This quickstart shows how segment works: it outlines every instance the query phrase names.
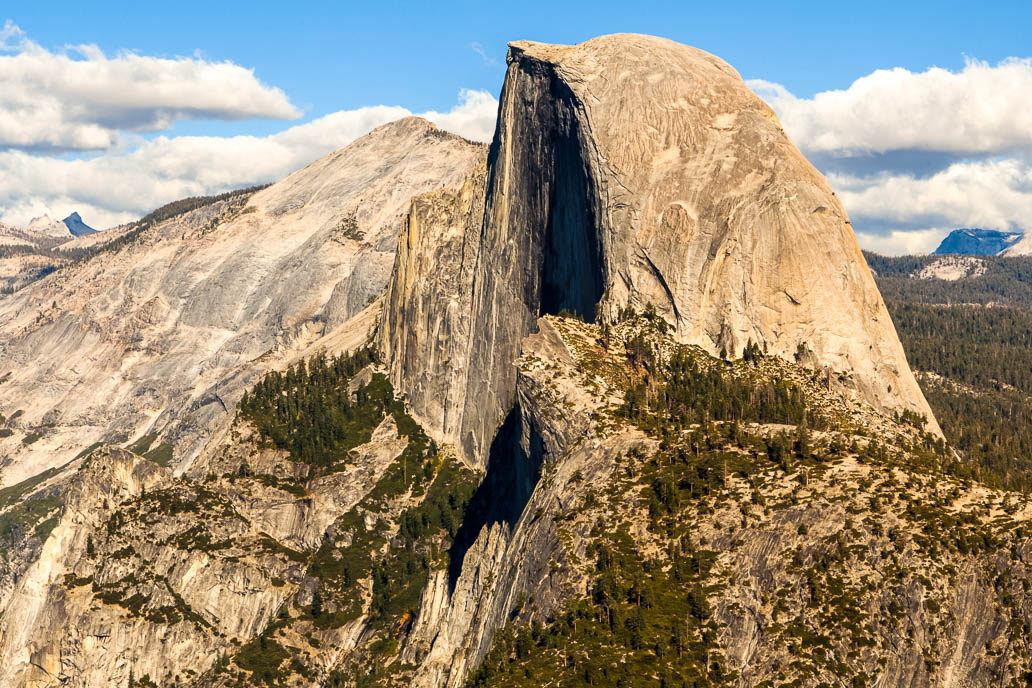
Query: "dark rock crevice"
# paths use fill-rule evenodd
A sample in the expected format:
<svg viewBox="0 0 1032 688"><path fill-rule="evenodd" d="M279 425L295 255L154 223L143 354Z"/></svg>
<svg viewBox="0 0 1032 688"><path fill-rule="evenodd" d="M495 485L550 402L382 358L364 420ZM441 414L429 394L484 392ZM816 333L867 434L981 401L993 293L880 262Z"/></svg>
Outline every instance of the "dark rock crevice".
<svg viewBox="0 0 1032 688"><path fill-rule="evenodd" d="M554 170L541 263L539 315L556 315L565 310L586 321L594 321L597 305L603 294L604 282L599 246L594 193L579 143L580 138L575 119L568 114L571 107L569 94L560 100L559 125L553 145Z"/></svg>
<svg viewBox="0 0 1032 688"><path fill-rule="evenodd" d="M515 390L515 371L511 363L519 356L521 339L537 330L537 317L565 311L585 321L593 321L608 280L602 252L601 206L587 150L590 133L581 130L582 106L551 65L515 53L510 56L511 63L500 101L500 124L489 153L484 219L480 235L479 261L471 286L472 337L460 442L466 455L482 464Z"/></svg>
<svg viewBox="0 0 1032 688"><path fill-rule="evenodd" d="M449 552L449 592L453 592L456 583L461 573L466 554L483 530L497 523L504 523L511 532L523 512L540 478L545 452L542 437L523 413L518 403L509 413L491 444L486 473L472 499Z"/></svg>

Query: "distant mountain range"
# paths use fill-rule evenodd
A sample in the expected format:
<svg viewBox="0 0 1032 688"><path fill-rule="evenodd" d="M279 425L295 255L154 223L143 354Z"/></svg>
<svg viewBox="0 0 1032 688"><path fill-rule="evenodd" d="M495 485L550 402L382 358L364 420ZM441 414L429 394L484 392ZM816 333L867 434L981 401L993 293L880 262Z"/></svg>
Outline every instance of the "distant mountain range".
<svg viewBox="0 0 1032 688"><path fill-rule="evenodd" d="M961 228L953 231L947 236L933 253L940 254L987 255L1016 254L1009 249L1020 243L1024 235L1019 232L1006 232L988 229L968 228ZM1020 251L1019 254L1024 254L1029 251Z"/></svg>
<svg viewBox="0 0 1032 688"><path fill-rule="evenodd" d="M63 220L56 220L46 215L35 218L23 228L16 227L0 223L0 295L10 293L47 275L70 262L82 258L89 251L106 242L118 237L118 230L99 232L88 226L76 211Z"/></svg>

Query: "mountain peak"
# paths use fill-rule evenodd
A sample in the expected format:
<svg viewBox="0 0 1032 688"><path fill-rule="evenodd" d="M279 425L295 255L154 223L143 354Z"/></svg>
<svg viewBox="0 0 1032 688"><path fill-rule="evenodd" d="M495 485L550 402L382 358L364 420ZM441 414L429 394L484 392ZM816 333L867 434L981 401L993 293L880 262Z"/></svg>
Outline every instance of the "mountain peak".
<svg viewBox="0 0 1032 688"><path fill-rule="evenodd" d="M1018 232L1005 232L991 229L973 228L959 228L952 231L941 243L933 253L938 255L947 254L978 255L996 255L1006 250L1018 242L1024 236Z"/></svg>
<svg viewBox="0 0 1032 688"><path fill-rule="evenodd" d="M73 236L82 236L94 233L98 231L85 224L78 212L73 212L62 221Z"/></svg>
<svg viewBox="0 0 1032 688"><path fill-rule="evenodd" d="M380 335L383 347L393 359L393 380L442 439L460 445L466 456L483 463L496 429L511 407L516 376L512 366L524 338L537 330L537 317L567 312L588 321L615 323L627 312L654 311L682 342L737 356L751 343L789 360L805 355L877 409L909 411L928 418L931 431L939 429L909 367L887 310L858 247L847 214L826 180L791 143L773 112L726 62L701 50L660 38L620 33L569 46L518 41L510 45L492 154L461 194L414 203ZM470 346L445 357L456 367L449 371L434 348L442 331Z"/></svg>

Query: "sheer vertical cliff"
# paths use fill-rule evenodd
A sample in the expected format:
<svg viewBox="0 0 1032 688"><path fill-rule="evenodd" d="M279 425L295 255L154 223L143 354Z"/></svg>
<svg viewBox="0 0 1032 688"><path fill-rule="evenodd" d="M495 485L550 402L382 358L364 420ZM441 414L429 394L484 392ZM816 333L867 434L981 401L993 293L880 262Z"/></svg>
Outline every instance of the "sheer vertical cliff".
<svg viewBox="0 0 1032 688"><path fill-rule="evenodd" d="M479 462L513 400L515 360L522 337L534 330L537 316L567 311L589 320L614 321L622 309L653 305L683 341L736 355L751 341L777 356L802 358L835 374L828 377L878 408L923 413L934 432L937 425L911 373L888 314L854 238L847 215L828 184L791 143L770 108L752 93L728 64L701 51L660 38L614 34L571 47L522 42L511 43L497 129L485 167L468 182L469 196L424 198L432 214L415 205L409 223L422 236L448 235L448 244L408 266L400 253L380 342L392 357L392 376L430 426ZM446 321L449 345L466 351L441 364L435 347ZM454 269L453 278L445 285L437 273Z"/></svg>

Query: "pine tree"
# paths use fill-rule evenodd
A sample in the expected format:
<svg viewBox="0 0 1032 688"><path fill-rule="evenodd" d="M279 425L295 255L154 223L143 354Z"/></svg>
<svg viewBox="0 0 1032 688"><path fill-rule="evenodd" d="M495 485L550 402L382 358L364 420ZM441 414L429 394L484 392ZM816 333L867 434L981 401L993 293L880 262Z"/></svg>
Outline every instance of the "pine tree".
<svg viewBox="0 0 1032 688"><path fill-rule="evenodd" d="M810 439L810 435L809 430L804 417L804 422L799 425L797 429L797 436L795 444L796 455L802 460L806 460L810 458L811 454Z"/></svg>
<svg viewBox="0 0 1032 688"><path fill-rule="evenodd" d="M310 611L312 618L319 618L323 613L323 600L317 586L313 594Z"/></svg>

